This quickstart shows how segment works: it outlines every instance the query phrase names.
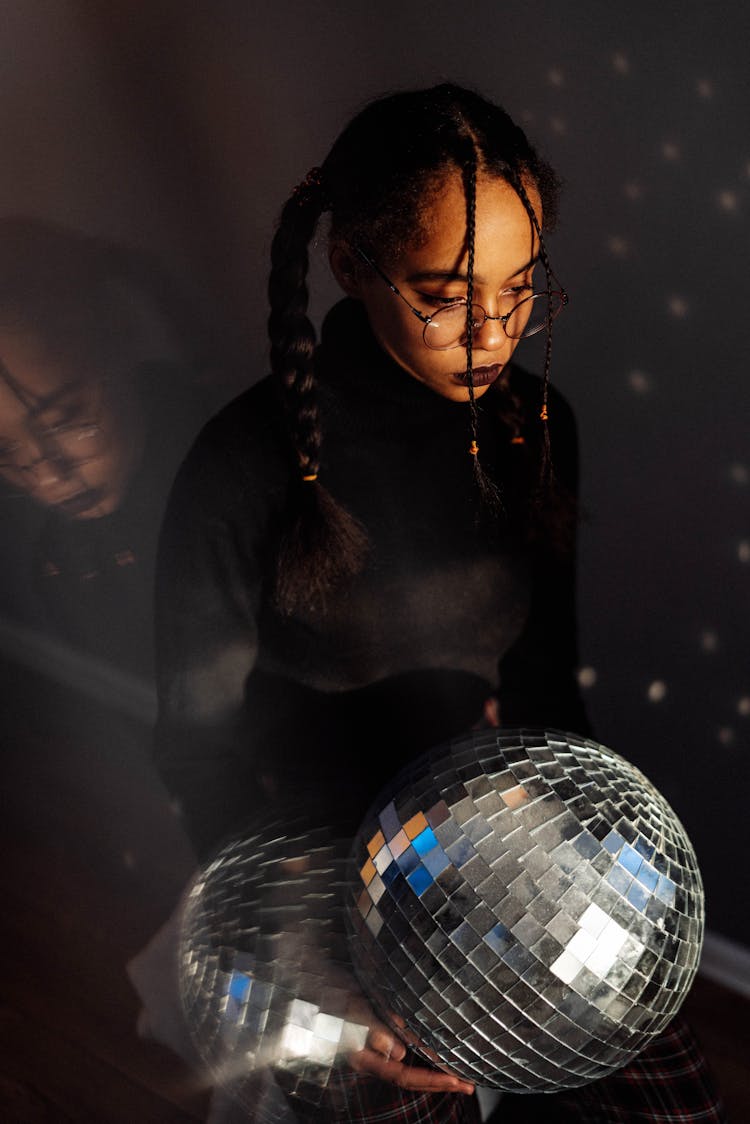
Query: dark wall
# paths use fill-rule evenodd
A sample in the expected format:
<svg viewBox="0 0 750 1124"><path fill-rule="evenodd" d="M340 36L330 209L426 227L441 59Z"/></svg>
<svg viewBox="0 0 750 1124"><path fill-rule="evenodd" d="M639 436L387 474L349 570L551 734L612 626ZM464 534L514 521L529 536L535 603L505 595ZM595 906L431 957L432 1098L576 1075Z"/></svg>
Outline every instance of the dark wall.
<svg viewBox="0 0 750 1124"><path fill-rule="evenodd" d="M6 61L0 130L6 159L0 194L4 212L23 210L159 250L221 324L227 354L254 378L263 374L266 264L272 221L288 191L323 154L349 114L376 93L447 78L473 85L508 108L567 181L562 222L550 245L554 263L572 298L556 336L553 378L575 406L581 433L583 502L588 515L581 537L580 594L582 675L598 737L639 764L677 808L696 844L705 871L711 927L750 942L750 917L736 880L745 834L750 718L750 555L746 256L750 202L747 53L750 19L746 5L553 3L362 2L185 3L13 3L4 7ZM322 280L314 299L319 312L334 293Z"/></svg>

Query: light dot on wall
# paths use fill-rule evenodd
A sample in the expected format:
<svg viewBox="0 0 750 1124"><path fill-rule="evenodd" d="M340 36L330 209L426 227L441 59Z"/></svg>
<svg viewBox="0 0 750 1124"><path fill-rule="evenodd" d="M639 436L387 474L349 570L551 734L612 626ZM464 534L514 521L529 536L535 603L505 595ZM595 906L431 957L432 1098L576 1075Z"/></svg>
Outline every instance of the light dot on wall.
<svg viewBox="0 0 750 1124"><path fill-rule="evenodd" d="M612 66L615 72L622 75L628 74L630 70L630 66L628 58L623 52L616 52L612 57Z"/></svg>
<svg viewBox="0 0 750 1124"><path fill-rule="evenodd" d="M699 97L704 100L710 100L714 94L714 89L713 84L709 79L704 78L697 80L696 89Z"/></svg>
<svg viewBox="0 0 750 1124"><path fill-rule="evenodd" d="M652 382L651 377L641 370L633 370L627 375L628 383L633 392L639 395L645 395L651 392L652 388Z"/></svg>
<svg viewBox="0 0 750 1124"><path fill-rule="evenodd" d="M710 653L718 651L719 641L718 636L716 632L710 629L705 629L701 634L701 646L704 651Z"/></svg>
<svg viewBox="0 0 750 1124"><path fill-rule="evenodd" d="M627 256L629 251L629 246L627 240L618 235L609 235L607 242L607 246L610 253L614 256L619 258L623 258Z"/></svg>
<svg viewBox="0 0 750 1124"><path fill-rule="evenodd" d="M746 464L742 462L735 462L730 465L729 472L729 478L735 484L742 486L746 486L750 481L750 470Z"/></svg>
<svg viewBox="0 0 750 1124"><path fill-rule="evenodd" d="M597 673L594 667L589 666L579 668L577 675L577 680L582 689L588 689L594 686L597 680Z"/></svg>
<svg viewBox="0 0 750 1124"><path fill-rule="evenodd" d="M687 316L689 308L687 301L682 296L674 295L668 298L667 305L669 311L672 316L677 319L683 319Z"/></svg>
<svg viewBox="0 0 750 1124"><path fill-rule="evenodd" d="M737 195L734 191L726 189L719 192L717 196L717 200L719 208L726 213L735 213L738 208L738 199Z"/></svg>
<svg viewBox="0 0 750 1124"><path fill-rule="evenodd" d="M558 67L553 67L548 70L547 77L549 84L555 87L562 87L565 81L563 71Z"/></svg>
<svg viewBox="0 0 750 1124"><path fill-rule="evenodd" d="M623 189L626 197L632 201L637 201L641 199L644 193L642 185L636 181L630 181L625 184Z"/></svg>
<svg viewBox="0 0 750 1124"><path fill-rule="evenodd" d="M665 141L662 146L662 155L665 160L672 162L679 160L680 154L680 149L678 144L673 141Z"/></svg>
<svg viewBox="0 0 750 1124"><path fill-rule="evenodd" d="M135 868L135 857L132 851L126 850L122 855L123 864L126 869L131 870Z"/></svg>
<svg viewBox="0 0 750 1124"><path fill-rule="evenodd" d="M737 710L740 715L744 717L750 716L750 696L743 696L738 701L737 706Z"/></svg>
<svg viewBox="0 0 750 1124"><path fill-rule="evenodd" d="M735 732L731 727L723 726L717 730L717 738L720 744L727 746L733 744L735 737Z"/></svg>
<svg viewBox="0 0 750 1124"><path fill-rule="evenodd" d="M667 687L664 681L660 680L655 680L648 686L647 695L648 700L655 703L660 702L666 697L667 691Z"/></svg>
<svg viewBox="0 0 750 1124"><path fill-rule="evenodd" d="M526 108L521 111L520 116L522 121L526 124L531 124L536 120L536 116L533 110L529 108Z"/></svg>
<svg viewBox="0 0 750 1124"><path fill-rule="evenodd" d="M742 540L738 545L738 558L740 562L745 564L750 563L750 540Z"/></svg>
<svg viewBox="0 0 750 1124"><path fill-rule="evenodd" d="M567 131L567 123L564 118L557 116L550 117L550 127L553 132L559 135L564 135Z"/></svg>

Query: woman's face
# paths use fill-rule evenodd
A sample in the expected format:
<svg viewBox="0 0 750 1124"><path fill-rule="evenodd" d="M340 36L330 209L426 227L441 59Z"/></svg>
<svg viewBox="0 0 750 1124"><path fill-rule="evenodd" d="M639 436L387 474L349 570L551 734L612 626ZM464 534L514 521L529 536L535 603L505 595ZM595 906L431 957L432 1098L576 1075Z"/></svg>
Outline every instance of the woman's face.
<svg viewBox="0 0 750 1124"><path fill-rule="evenodd" d="M514 292L520 301L534 290L532 278L540 244L522 201L505 180L485 175L477 176L474 276L474 303L481 305L489 316L497 316L507 309L507 293ZM448 301L467 297L466 199L459 172L450 173L425 215L426 238L394 262L378 264L412 305L429 316ZM430 350L423 341L423 324L373 270L358 270L356 284L343 287L363 301L374 334L385 351L412 376L442 396L456 402L468 401L465 343L445 351ZM474 336L472 363L476 398L484 394L509 361L519 341L508 338L500 321L487 320ZM541 200L534 186L525 188L541 227ZM342 279L334 259L334 271Z"/></svg>
<svg viewBox="0 0 750 1124"><path fill-rule="evenodd" d="M0 330L0 357L7 373L0 372L0 474L12 488L22 491L41 504L54 507L76 520L94 519L111 513L119 506L141 455L143 443L142 419L134 394L113 386L113 382L88 369L85 362L54 354L31 332Z"/></svg>

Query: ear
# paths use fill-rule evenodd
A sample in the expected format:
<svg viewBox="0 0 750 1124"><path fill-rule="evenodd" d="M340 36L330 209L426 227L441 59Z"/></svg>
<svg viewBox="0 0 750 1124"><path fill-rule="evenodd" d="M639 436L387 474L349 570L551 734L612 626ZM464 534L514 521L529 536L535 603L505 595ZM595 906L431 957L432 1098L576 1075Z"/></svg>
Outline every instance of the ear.
<svg viewBox="0 0 750 1124"><path fill-rule="evenodd" d="M334 276L342 289L349 297L361 298L361 287L358 263L349 249L340 245L336 245L331 248L329 255L329 263Z"/></svg>

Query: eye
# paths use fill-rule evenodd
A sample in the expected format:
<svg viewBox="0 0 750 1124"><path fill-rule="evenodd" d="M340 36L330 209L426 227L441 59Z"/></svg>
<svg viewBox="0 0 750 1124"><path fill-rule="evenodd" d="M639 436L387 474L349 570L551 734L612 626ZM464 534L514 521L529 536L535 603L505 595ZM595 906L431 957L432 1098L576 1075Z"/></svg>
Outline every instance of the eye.
<svg viewBox="0 0 750 1124"><path fill-rule="evenodd" d="M532 286L530 282L523 282L516 285L507 287L501 295L525 295L532 292Z"/></svg>
<svg viewBox="0 0 750 1124"><path fill-rule="evenodd" d="M19 442L0 442L0 462L10 462L16 455L21 447Z"/></svg>
<svg viewBox="0 0 750 1124"><path fill-rule="evenodd" d="M465 304L466 298L462 296L447 296L418 292L420 300L434 307L441 307L452 304Z"/></svg>
<svg viewBox="0 0 750 1124"><path fill-rule="evenodd" d="M39 423L45 434L51 437L66 433L75 431L93 424L85 412L85 404L76 401L60 405L57 410L46 415L39 415Z"/></svg>
<svg viewBox="0 0 750 1124"><path fill-rule="evenodd" d="M48 423L44 427L44 432L45 436L53 437L68 431L75 426L74 420L68 417Z"/></svg>

